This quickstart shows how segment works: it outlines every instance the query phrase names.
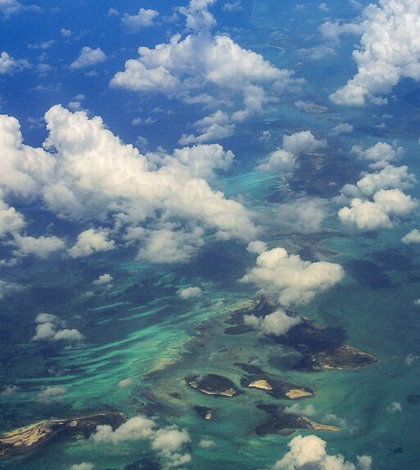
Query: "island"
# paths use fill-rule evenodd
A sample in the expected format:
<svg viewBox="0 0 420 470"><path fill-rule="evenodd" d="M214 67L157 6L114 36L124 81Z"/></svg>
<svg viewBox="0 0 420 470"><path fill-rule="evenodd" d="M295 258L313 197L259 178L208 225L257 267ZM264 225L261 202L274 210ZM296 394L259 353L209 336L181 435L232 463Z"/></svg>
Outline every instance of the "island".
<svg viewBox="0 0 420 470"><path fill-rule="evenodd" d="M214 374L209 374L205 375L195 375L188 377L185 379L188 385L192 388L204 394L222 397L233 397L240 393L238 389L232 381L222 376Z"/></svg>
<svg viewBox="0 0 420 470"><path fill-rule="evenodd" d="M60 434L81 432L87 434L94 432L98 425L110 425L115 428L122 424L126 418L122 413L114 412L105 412L82 417L69 419L54 419L42 421L10 432L0 436L0 458L22 455L40 447L55 437Z"/></svg>
<svg viewBox="0 0 420 470"><path fill-rule="evenodd" d="M281 336L265 335L261 342L269 345L275 343L287 346L299 352L303 356L302 360L295 368L302 371L349 370L361 368L378 362L377 358L369 353L363 352L345 343L345 334L341 328L319 328L303 317L302 321L290 329L286 334ZM248 334L254 331L252 327L244 323L244 315L251 315L262 317L272 312L272 307L264 300L259 300L252 306L235 311L226 322L228 326L223 332L228 335L239 335ZM294 312L289 312L291 316Z"/></svg>
<svg viewBox="0 0 420 470"><path fill-rule="evenodd" d="M282 336L273 338L274 342L292 347L303 355L303 360L295 367L303 371L350 370L361 368L379 361L375 356L357 349L344 343L344 339L341 333L330 328L319 328L315 326L306 319L302 319L302 322L290 329L288 333Z"/></svg>
<svg viewBox="0 0 420 470"><path fill-rule="evenodd" d="M268 414L269 416L268 420L255 428L255 431L258 436L263 436L275 434L286 436L293 434L296 430L303 429L319 431L338 432L341 430L339 427L317 423L303 416L288 412L284 407L266 404L260 404L256 406Z"/></svg>
<svg viewBox="0 0 420 470"><path fill-rule="evenodd" d="M276 398L296 400L315 396L313 389L280 380L267 373L261 368L257 366L240 363L235 363L235 365L249 374L241 379L241 385L246 388L262 390Z"/></svg>

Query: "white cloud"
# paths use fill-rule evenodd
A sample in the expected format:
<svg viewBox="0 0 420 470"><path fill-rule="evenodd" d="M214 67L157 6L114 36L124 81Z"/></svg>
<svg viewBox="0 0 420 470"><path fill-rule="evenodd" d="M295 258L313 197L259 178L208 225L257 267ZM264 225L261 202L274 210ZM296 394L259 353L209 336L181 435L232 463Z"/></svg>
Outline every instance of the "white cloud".
<svg viewBox="0 0 420 470"><path fill-rule="evenodd" d="M177 294L181 299L186 300L199 297L203 294L201 288L197 287L187 287L189 288L185 288L178 290Z"/></svg>
<svg viewBox="0 0 420 470"><path fill-rule="evenodd" d="M75 464L70 467L70 470L93 470L94 466L93 464L84 462L80 464Z"/></svg>
<svg viewBox="0 0 420 470"><path fill-rule="evenodd" d="M385 167L388 163L394 162L398 160L403 156L404 152L404 148L399 146L396 141L391 145L387 143L381 142L377 142L375 145L365 150L363 147L364 146L356 145L352 147L351 152L352 153L362 160L365 160L372 163L369 165L371 169L379 169Z"/></svg>
<svg viewBox="0 0 420 470"><path fill-rule="evenodd" d="M142 28L154 26L156 18L159 16L159 12L152 9L148 9L140 8L136 15L131 15L125 14L122 20L123 25L127 27L132 30L138 30Z"/></svg>
<svg viewBox="0 0 420 470"><path fill-rule="evenodd" d="M184 135L181 139L182 143L202 142L231 135L234 128L233 122L245 120L250 115L264 113L264 104L277 101L284 92L295 90L302 81L292 79L293 72L276 68L259 54L241 47L226 35L213 35L210 30L217 23L208 9L216 0L191 0L187 7L181 7L179 11L186 16L187 30L193 32L184 38L178 34L172 37L169 43L156 45L153 49L146 47L138 47L139 58L126 61L124 70L117 73L110 82L110 86L145 93L161 93L170 98L176 98L188 104L202 104L213 109L217 106L216 111L194 124L199 131L198 135Z"/></svg>
<svg viewBox="0 0 420 470"><path fill-rule="evenodd" d="M112 282L113 281L113 277L110 274L106 273L104 274L99 276L98 278L91 283L96 286L106 285Z"/></svg>
<svg viewBox="0 0 420 470"><path fill-rule="evenodd" d="M8 295L14 292L21 290L23 288L18 284L14 283L5 281L0 279L0 300L2 300Z"/></svg>
<svg viewBox="0 0 420 470"><path fill-rule="evenodd" d="M60 318L54 315L46 313L40 313L36 318L36 333L32 339L34 341L62 341L70 343L78 342L84 339L84 337L78 330L63 328L64 324Z"/></svg>
<svg viewBox="0 0 420 470"><path fill-rule="evenodd" d="M18 233L25 225L25 223L23 215L16 211L15 207L9 207L5 202L0 199L0 239L12 233Z"/></svg>
<svg viewBox="0 0 420 470"><path fill-rule="evenodd" d="M215 113L204 118L194 123L193 127L198 131L198 135L191 134L189 135L183 134L179 140L180 145L188 145L196 143L200 143L224 139L234 134L234 125L227 114L219 110Z"/></svg>
<svg viewBox="0 0 420 470"><path fill-rule="evenodd" d="M387 165L379 172L363 174L362 178L354 185L346 185L342 188L341 192L346 195L355 197L356 196L362 196L371 197L377 192L382 189L409 189L416 183L416 179L415 175L408 172L408 167L406 166L396 167L392 165Z"/></svg>
<svg viewBox="0 0 420 470"><path fill-rule="evenodd" d="M153 263L184 263L190 260L204 244L204 232L201 228L196 227L190 232L183 230L178 230L172 225L167 225L155 230L149 230L144 238L144 246L139 250L138 257Z"/></svg>
<svg viewBox="0 0 420 470"><path fill-rule="evenodd" d="M270 154L268 156L257 168L262 171L267 171L280 174L285 177L291 176L298 163L298 157L305 153L312 153L319 149L327 146L327 142L325 139L319 140L309 131L302 131L283 137L283 146Z"/></svg>
<svg viewBox="0 0 420 470"><path fill-rule="evenodd" d="M354 50L353 55L358 67L358 72L345 86L334 93L331 98L336 104L362 106L369 102L380 103L385 101L376 96L389 93L401 79L410 78L416 81L420 79L420 44L417 38L420 31L420 0L379 0L379 4L369 4L362 13L363 20L362 24L363 34L358 48Z"/></svg>
<svg viewBox="0 0 420 470"><path fill-rule="evenodd" d="M190 0L190 4L186 7L182 7L179 9L180 13L186 16L186 23L187 29L194 31L198 31L210 29L217 24L212 14L208 11L208 7L214 4L217 0Z"/></svg>
<svg viewBox="0 0 420 470"><path fill-rule="evenodd" d="M17 249L12 253L16 256L25 256L32 255L42 259L47 259L51 254L65 250L65 242L60 238L53 236L42 236L37 238L30 236L15 235L14 240Z"/></svg>
<svg viewBox="0 0 420 470"><path fill-rule="evenodd" d="M28 10L35 11L40 10L40 7L33 5L24 5L17 0L0 0L0 13L6 18L18 13L25 11L30 11Z"/></svg>
<svg viewBox="0 0 420 470"><path fill-rule="evenodd" d="M373 230L380 228L392 228L394 224L394 218L408 216L418 205L417 201L412 199L411 196L406 195L399 189L392 189L390 190L381 190L374 194L373 201L365 200L358 198L352 199L350 207L345 207L340 210L338 214L341 221L345 224L356 226L358 229Z"/></svg>
<svg viewBox="0 0 420 470"><path fill-rule="evenodd" d="M119 388L125 388L130 387L133 383L133 379L127 378L128 379L124 379L119 382L118 385Z"/></svg>
<svg viewBox="0 0 420 470"><path fill-rule="evenodd" d="M38 401L42 403L47 404L53 402L60 401L63 399L63 395L68 391L65 388L61 387L49 387L37 394L36 399Z"/></svg>
<svg viewBox="0 0 420 470"><path fill-rule="evenodd" d="M93 255L93 253L113 250L115 247L115 240L109 240L109 233L104 230L100 230L88 229L78 235L77 242L73 247L68 250L68 253L71 258L76 258Z"/></svg>
<svg viewBox="0 0 420 470"><path fill-rule="evenodd" d="M357 458L357 465L347 461L342 455L328 455L326 448L326 442L314 435L307 436L296 436L288 445L290 449L281 460L276 463L273 470L357 470L372 470L372 459L368 456L362 456Z"/></svg>
<svg viewBox="0 0 420 470"><path fill-rule="evenodd" d="M138 416L130 419L114 431L110 425L99 425L96 432L91 438L93 442L100 444L112 444L116 445L123 442L132 442L144 440L148 441L151 446L166 463L166 468L177 467L190 462L192 457L183 451L184 446L190 442L190 437L185 430L180 430L174 426L159 429L155 421L142 416Z"/></svg>
<svg viewBox="0 0 420 470"><path fill-rule="evenodd" d="M107 58L105 54L100 48L93 49L85 45L81 50L79 56L75 61L71 63L70 68L73 69L78 69L82 68L91 67L100 63L104 62Z"/></svg>
<svg viewBox="0 0 420 470"><path fill-rule="evenodd" d="M234 12L243 10L243 8L241 4L241 1L237 0L239 1L228 2L223 5L223 11Z"/></svg>
<svg viewBox="0 0 420 470"><path fill-rule="evenodd" d="M250 253L256 254L260 254L265 251L267 250L267 245L265 242L259 241L253 241L249 243L247 247L247 251Z"/></svg>
<svg viewBox="0 0 420 470"><path fill-rule="evenodd" d="M415 244L420 243L420 231L417 229L413 229L413 230L403 237L401 241L405 244Z"/></svg>
<svg viewBox="0 0 420 470"><path fill-rule="evenodd" d="M402 407L401 403L397 402L392 402L387 408L387 412L391 414L400 413L402 412Z"/></svg>
<svg viewBox="0 0 420 470"><path fill-rule="evenodd" d="M338 136L338 135L351 133L354 131L354 127L352 124L346 123L340 123L332 129L330 135L334 136Z"/></svg>
<svg viewBox="0 0 420 470"><path fill-rule="evenodd" d="M328 201L324 199L318 198L302 197L293 201L279 205L276 210L276 218L279 226L283 229L291 230L300 233L314 233L322 230L322 224L328 214Z"/></svg>
<svg viewBox="0 0 420 470"><path fill-rule="evenodd" d="M34 148L23 144L18 121L10 116L0 116L0 144L4 150L1 161L5 172L0 172L0 189L3 199L13 197L23 201L35 199L44 202L44 207L60 217L85 225L76 242L68 251L70 257L88 256L98 251L110 250L116 247L115 238L123 237L126 243L139 244L141 257L156 262L187 261L203 245L205 231L210 231L223 240L234 238L250 241L257 236L258 230L252 221L253 215L240 203L226 199L221 191L213 191L206 180L212 180L217 172L228 169L234 158L233 152L226 151L219 145L203 145L175 150L171 156L162 151L144 156L132 145L126 145L106 128L99 117L89 119L84 111L72 113L58 105L50 109L45 116L49 134L43 148ZM52 236L35 239L20 233L19 242L26 253L39 253L61 247L63 242ZM20 216L4 202L0 210L5 219L1 225L4 232L23 226Z"/></svg>
<svg viewBox="0 0 420 470"><path fill-rule="evenodd" d="M293 305L305 304L312 300L316 294L327 290L343 279L344 275L344 270L340 265L322 261L312 263L307 261L303 261L299 256L288 254L286 250L282 248L276 248L271 250L265 251L259 255L256 261L256 267L251 269L242 279L242 282L252 283L260 288L260 293L277 301L279 304L287 307Z"/></svg>
<svg viewBox="0 0 420 470"><path fill-rule="evenodd" d="M244 315L244 324L250 326L257 330L269 335L281 336L286 334L290 329L301 322L301 317L292 317L286 314L284 310L279 309L274 312L263 317L258 317L254 315Z"/></svg>
<svg viewBox="0 0 420 470"><path fill-rule="evenodd" d="M284 136L283 141L283 148L294 155L298 156L304 153L310 153L327 146L326 140L320 140L316 139L314 135L309 131L304 131L295 133L288 136Z"/></svg>
<svg viewBox="0 0 420 470"><path fill-rule="evenodd" d="M22 59L15 59L10 56L7 52L3 51L0 55L0 75L7 75L5 74L11 75L14 73L22 71L26 68L30 67L29 61Z"/></svg>
<svg viewBox="0 0 420 470"><path fill-rule="evenodd" d="M338 43L341 37L347 35L358 35L362 34L363 30L363 26L358 23L341 23L337 20L333 21L329 20L323 23L319 29L323 37L331 43Z"/></svg>

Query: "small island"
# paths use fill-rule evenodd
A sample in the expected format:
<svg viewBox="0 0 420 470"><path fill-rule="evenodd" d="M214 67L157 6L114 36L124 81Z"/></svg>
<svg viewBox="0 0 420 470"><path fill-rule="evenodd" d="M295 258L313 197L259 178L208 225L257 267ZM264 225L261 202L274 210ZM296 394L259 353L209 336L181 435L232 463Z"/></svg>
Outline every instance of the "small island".
<svg viewBox="0 0 420 470"><path fill-rule="evenodd" d="M240 393L238 389L232 381L222 376L214 374L209 374L205 375L194 375L186 378L187 384L192 388L204 394L209 395L224 397L233 397Z"/></svg>
<svg viewBox="0 0 420 470"><path fill-rule="evenodd" d="M234 364L249 374L248 376L242 378L241 385L246 388L262 390L276 398L296 400L315 396L313 389L279 380L266 372L258 366L241 363Z"/></svg>
<svg viewBox="0 0 420 470"><path fill-rule="evenodd" d="M256 407L266 412L269 416L268 420L264 423L256 427L255 431L258 436L263 436L277 434L287 436L293 434L296 430L303 429L313 430L317 431L338 432L341 430L339 427L317 423L311 420L306 417L287 412L284 407L280 407L273 405L261 404Z"/></svg>
<svg viewBox="0 0 420 470"><path fill-rule="evenodd" d="M115 428L122 424L126 418L122 413L114 412L105 412L87 416L71 419L54 419L42 421L10 432L0 436L0 458L22 455L38 448L60 434L65 433L73 433L80 432L89 434L95 431L98 425L110 425Z"/></svg>

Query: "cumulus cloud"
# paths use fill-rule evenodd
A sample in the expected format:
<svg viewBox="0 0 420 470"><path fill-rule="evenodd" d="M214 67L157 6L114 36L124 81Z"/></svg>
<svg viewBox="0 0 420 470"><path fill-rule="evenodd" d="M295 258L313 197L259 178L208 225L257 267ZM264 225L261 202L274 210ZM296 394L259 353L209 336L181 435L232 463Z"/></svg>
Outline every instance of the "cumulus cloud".
<svg viewBox="0 0 420 470"><path fill-rule="evenodd" d="M197 131L199 135L191 134L183 134L179 140L180 145L187 145L223 139L228 137L234 134L234 129L235 127L230 118L227 114L219 110L215 113L195 122L193 126Z"/></svg>
<svg viewBox="0 0 420 470"><path fill-rule="evenodd" d="M404 148L399 146L397 142L395 142L391 145L384 142L378 142L373 146L365 149L360 145L356 145L352 147L351 152L356 155L359 159L371 162L369 167L374 170L383 168L387 165L400 159L404 153Z"/></svg>
<svg viewBox="0 0 420 470"><path fill-rule="evenodd" d="M105 230L100 230L88 229L78 235L77 242L72 248L68 250L68 253L71 258L76 258L88 256L92 255L93 253L113 250L115 247L115 240L109 240L109 233Z"/></svg>
<svg viewBox="0 0 420 470"><path fill-rule="evenodd" d="M298 255L290 255L283 247L261 252L256 261L256 267L252 269L242 278L242 282L251 283L260 288L260 293L287 307L294 305L305 304L312 300L316 294L327 290L343 279L344 271L340 265L328 262L322 261L312 263L301 259Z"/></svg>
<svg viewBox="0 0 420 470"><path fill-rule="evenodd" d="M97 279L92 282L93 285L98 286L107 285L113 281L113 277L110 274L106 273L104 274L99 276L98 279Z"/></svg>
<svg viewBox="0 0 420 470"><path fill-rule="evenodd" d="M18 284L12 282L8 282L0 279L0 300L2 300L7 296L13 293L22 289L22 288L23 287Z"/></svg>
<svg viewBox="0 0 420 470"><path fill-rule="evenodd" d="M338 136L342 134L346 134L351 133L354 131L354 127L352 124L348 123L341 123L339 124L333 128L330 134L332 136Z"/></svg>
<svg viewBox="0 0 420 470"><path fill-rule="evenodd" d="M48 258L51 254L65 250L65 242L60 238L53 236L42 236L37 238L30 236L26 236L16 235L14 241L17 248L13 253L16 256L25 256L32 255L39 258L44 259Z"/></svg>
<svg viewBox="0 0 420 470"><path fill-rule="evenodd" d="M54 315L46 313L41 313L37 315L35 322L37 323L36 332L32 340L35 341L61 341L69 343L73 343L78 342L84 339L84 336L77 330L64 328L64 322L58 317Z"/></svg>
<svg viewBox="0 0 420 470"><path fill-rule="evenodd" d="M79 56L75 61L70 64L70 69L79 69L89 67L96 65L105 61L107 57L100 47L93 49L85 45L81 50Z"/></svg>
<svg viewBox="0 0 420 470"><path fill-rule="evenodd" d="M294 326L301 322L301 317L294 317L287 315L285 311L281 309L279 309L274 312L263 317L258 317L254 315L244 315L244 322L245 324L268 335L280 336L284 335Z"/></svg>
<svg viewBox="0 0 420 470"><path fill-rule="evenodd" d="M80 464L75 464L70 467L70 470L93 470L94 466L93 464L85 462L84 462Z"/></svg>
<svg viewBox="0 0 420 470"><path fill-rule="evenodd" d="M388 165L380 171L372 173L363 173L361 179L354 185L349 184L344 186L341 191L344 195L349 196L371 197L377 192L382 189L409 189L417 182L414 174L408 172L408 167L406 166L396 167L392 165Z"/></svg>
<svg viewBox="0 0 420 470"><path fill-rule="evenodd" d="M294 201L279 205L276 210L276 218L281 228L300 233L313 233L321 231L323 222L328 215L328 201L320 198L300 197Z"/></svg>
<svg viewBox="0 0 420 470"><path fill-rule="evenodd" d="M123 442L148 441L152 449L157 452L160 457L164 459L167 467L177 467L191 462L191 456L183 451L184 446L190 442L190 437L186 430L181 430L175 426L162 428L158 428L157 423L153 420L142 416L138 416L130 419L114 431L110 425L99 425L96 432L91 438L93 442L100 444L112 444L116 445Z"/></svg>
<svg viewBox="0 0 420 470"><path fill-rule="evenodd" d="M351 200L350 207L343 208L337 213L342 223L365 230L374 230L380 228L393 228L396 218L401 217L406 217L418 206L418 202L408 195L406 195L399 189L393 189L389 190L381 190L375 193L372 201L355 198Z"/></svg>
<svg viewBox="0 0 420 470"><path fill-rule="evenodd" d="M403 237L401 241L405 244L415 244L420 243L420 231L417 229L413 229L413 230Z"/></svg>
<svg viewBox="0 0 420 470"><path fill-rule="evenodd" d="M327 443L317 436L310 435L308 436L296 436L288 445L290 449L282 459L275 464L273 470L303 470L307 469L316 470L371 470L372 466L372 460L370 456L359 456L356 464L346 461L342 455L331 455L327 453L326 446Z"/></svg>
<svg viewBox="0 0 420 470"><path fill-rule="evenodd" d="M192 32L184 37L177 33L168 43L158 45L153 48L139 47L139 58L126 61L124 70L115 74L110 83L111 86L141 93L160 93L170 98L176 98L187 104L201 104L207 107L217 107L216 111L199 120L193 124L197 134L184 134L179 141L183 144L199 143L230 136L233 132L235 122L243 120L252 115L264 113L264 104L277 101L287 90L292 91L298 87L301 81L293 79L291 71L276 68L259 54L243 48L226 35L212 34L211 30L216 24L215 19L208 9L216 0L191 0L188 6L178 9L186 18L187 31Z"/></svg>
<svg viewBox="0 0 420 470"><path fill-rule="evenodd" d="M182 7L178 10L186 17L186 25L189 30L196 31L211 29L216 23L214 16L208 11L208 7L214 4L217 0L190 0L190 4L186 7Z"/></svg>
<svg viewBox="0 0 420 470"><path fill-rule="evenodd" d="M17 233L25 226L24 216L18 212L14 207L9 207L5 202L0 199L0 239L10 234Z"/></svg>
<svg viewBox="0 0 420 470"><path fill-rule="evenodd" d="M7 52L3 51L0 55L0 75L11 75L17 72L19 72L31 66L28 61L24 59L15 59L10 56ZM1 2L0 5L1 7Z"/></svg>
<svg viewBox="0 0 420 470"><path fill-rule="evenodd" d="M156 230L150 230L144 238L144 245L139 251L138 255L139 259L143 259L153 263L183 263L188 262L191 258L204 244L204 232L200 227L195 227L190 233L183 230L177 230L171 225L167 224L161 228Z"/></svg>
<svg viewBox="0 0 420 470"><path fill-rule="evenodd" d="M141 155L135 147L123 144L119 138L106 128L99 117L89 119L84 111L71 112L58 105L50 109L45 117L49 134L43 148L34 148L23 144L18 121L10 116L0 116L0 143L3 149L2 166L5 171L0 173L0 189L3 203L0 208L2 232L15 233L23 224L23 218L6 204L7 199L13 197L25 202L36 199L44 202L44 207L62 218L88 225L79 235L76 242L68 251L69 256L75 258L113 249L117 246L114 238L124 239L126 243L139 245L139 257L154 262L185 262L204 244L204 232L209 230L224 240L232 238L251 240L259 233L252 220L253 216L242 204L228 199L219 191L213 191L206 179L212 180L217 172L228 169L234 158L233 152L226 151L219 145L202 145L174 150L172 156L163 151ZM62 247L62 241L52 237L46 237L36 240L21 232L19 242L24 251L38 254Z"/></svg>
<svg viewBox="0 0 420 470"><path fill-rule="evenodd" d="M197 287L187 287L189 288L185 288L178 290L177 294L181 299L186 300L199 297L201 296L202 292L201 288Z"/></svg>
<svg viewBox="0 0 420 470"><path fill-rule="evenodd" d="M327 142L325 139L319 140L309 131L302 131L283 137L283 146L270 154L268 156L257 168L262 171L267 171L281 174L285 177L291 176L298 163L298 157L305 153L312 153L319 149L327 146Z"/></svg>
<svg viewBox="0 0 420 470"><path fill-rule="evenodd" d="M411 0L379 0L379 4L371 4L363 10L361 27L363 32L359 47L352 53L358 68L357 74L344 86L331 95L331 99L338 105L345 105L364 106L367 102L380 103L385 101L377 96L389 93L401 79L410 78L416 81L420 79L420 45L417 39L420 28L419 24L420 14L420 2Z"/></svg>
<svg viewBox="0 0 420 470"><path fill-rule="evenodd" d="M391 414L400 413L402 412L402 407L401 403L397 402L392 402L387 408L387 412Z"/></svg>
<svg viewBox="0 0 420 470"><path fill-rule="evenodd" d="M33 5L24 5L17 0L0 0L0 14L7 18L13 15L24 11L33 10L40 10L40 7Z"/></svg>
<svg viewBox="0 0 420 470"><path fill-rule="evenodd" d="M122 20L123 25L132 30L138 30L142 28L154 26L156 18L159 16L159 12L152 9L148 9L140 8L136 15L131 15L125 14Z"/></svg>

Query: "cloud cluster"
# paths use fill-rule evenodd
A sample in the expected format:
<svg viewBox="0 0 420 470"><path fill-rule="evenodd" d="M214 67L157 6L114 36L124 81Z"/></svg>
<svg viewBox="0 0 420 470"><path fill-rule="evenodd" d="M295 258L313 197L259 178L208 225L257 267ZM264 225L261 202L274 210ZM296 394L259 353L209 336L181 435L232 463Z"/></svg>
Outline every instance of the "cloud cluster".
<svg viewBox="0 0 420 470"><path fill-rule="evenodd" d="M0 75L11 75L15 73L23 70L26 68L31 67L28 61L24 59L15 59L10 56L6 51L2 51L0 55Z"/></svg>
<svg viewBox="0 0 420 470"><path fill-rule="evenodd" d="M282 248L263 251L256 260L256 267L252 268L242 279L242 282L251 283L260 288L260 293L287 307L294 305L305 304L312 300L316 294L327 290L343 279L344 271L340 265L323 261L311 263L303 260L297 255L292 255Z"/></svg>
<svg viewBox="0 0 420 470"><path fill-rule="evenodd" d="M218 110L193 124L196 134L183 135L180 141L181 145L205 142L230 136L233 131L235 122L244 120L250 115L263 113L263 104L277 99L285 90L295 88L298 82L292 78L293 72L276 68L259 54L242 48L226 35L213 35L210 30L217 23L208 9L216 0L191 0L187 7L181 7L179 11L186 17L187 30L192 32L184 38L178 34L172 37L169 43L157 45L153 48L139 47L139 58L126 61L124 70L117 73L109 84L114 87L142 93L160 93L188 104L201 104ZM233 108L234 112L227 112Z"/></svg>
<svg viewBox="0 0 420 470"><path fill-rule="evenodd" d="M384 142L378 142L370 148L365 149L360 145L352 146L351 153L355 155L360 159L369 162L369 167L374 170L383 168L389 164L398 160L404 155L404 148L399 146L397 142L395 142L391 145Z"/></svg>
<svg viewBox="0 0 420 470"><path fill-rule="evenodd" d="M152 449L156 451L161 458L165 460L166 468L178 467L191 462L191 455L183 451L183 447L191 441L191 439L186 430L181 430L175 426L160 428L154 420L142 416L138 416L130 419L114 431L110 425L99 425L96 432L91 438L94 443L101 444L111 444L115 445L126 442L146 441L150 443Z"/></svg>
<svg viewBox="0 0 420 470"><path fill-rule="evenodd" d="M267 171L280 174L285 177L291 176L298 163L298 157L305 153L312 153L328 145L325 139L318 140L309 130L299 132L283 137L283 143L282 147L271 153L267 157L257 168L262 171Z"/></svg>
<svg viewBox="0 0 420 470"><path fill-rule="evenodd" d="M64 328L64 322L58 317L54 315L46 313L41 313L37 315L35 322L37 323L36 332L32 339L34 341L62 341L68 343L75 343L83 340L84 336L76 329L72 329Z"/></svg>
<svg viewBox="0 0 420 470"><path fill-rule="evenodd" d="M186 262L204 243L205 232L209 230L224 240L232 238L252 240L258 232L252 220L252 214L240 203L226 199L220 191L213 191L206 179L212 180L217 172L228 169L234 158L232 152L226 151L219 145L203 145L175 150L172 156L164 152L142 155L131 145L126 145L106 128L99 117L89 118L84 111L71 112L58 105L49 110L45 117L49 134L43 148L34 148L23 144L18 121L10 116L0 116L0 142L4 151L1 158L4 172L0 173L0 212L0 236L12 236L17 252L45 257L50 253L64 249L64 242L55 237L32 238L21 232L25 227L24 217L6 202L11 198L27 202L37 200L58 216L89 227L80 233L74 245L67 250L68 257L76 258L114 249L118 244L138 244L140 257L152 262Z"/></svg>
<svg viewBox="0 0 420 470"><path fill-rule="evenodd" d="M396 218L408 216L418 205L418 202L408 195L406 195L399 189L391 189L389 190L381 190L375 193L371 200L356 198L352 199L349 207L342 208L338 213L340 220L345 224L356 227L363 230L374 230L380 228L393 228Z"/></svg>
<svg viewBox="0 0 420 470"><path fill-rule="evenodd" d="M357 74L344 86L331 95L332 101L339 105L347 105L364 106L367 102L380 103L385 101L377 96L387 94L401 79L410 78L416 80L420 80L420 44L417 38L420 32L420 0L379 0L379 4L369 4L362 14L363 20L361 24L363 33L361 38L360 45L353 53L358 69Z"/></svg>
<svg viewBox="0 0 420 470"><path fill-rule="evenodd" d="M247 325L268 335L280 336L284 335L293 327L301 322L301 317L292 317L286 314L285 310L279 309L274 312L263 317L258 317L254 315L244 315L244 324Z"/></svg>
<svg viewBox="0 0 420 470"><path fill-rule="evenodd" d="M327 453L326 446L327 443L315 435L304 436L296 436L288 445L290 449L282 459L275 464L273 470L342 470L372 470L372 458L366 455L357 457L357 465L348 461L341 455L331 455Z"/></svg>
<svg viewBox="0 0 420 470"><path fill-rule="evenodd" d="M399 217L406 217L418 206L418 202L410 196L405 194L402 190L409 189L417 183L415 175L410 173L407 166L396 167L391 163L401 158L405 150L395 142L391 145L383 142L379 142L365 150L361 145L353 146L352 151L357 157L370 163L369 168L376 171L369 173L363 172L360 179L355 185L347 184L342 188L341 193L345 198L351 198L350 207L344 207L337 213L343 223L361 229L374 230L380 228L391 228Z"/></svg>

